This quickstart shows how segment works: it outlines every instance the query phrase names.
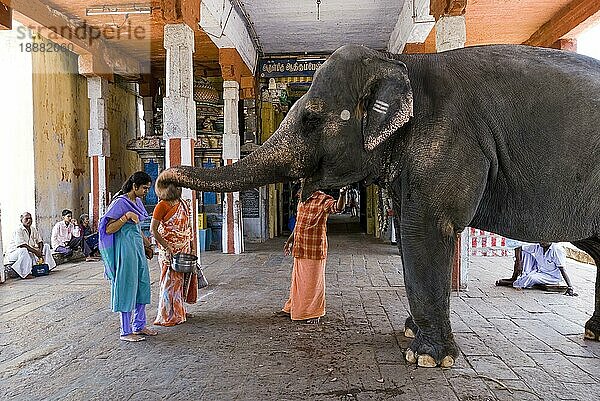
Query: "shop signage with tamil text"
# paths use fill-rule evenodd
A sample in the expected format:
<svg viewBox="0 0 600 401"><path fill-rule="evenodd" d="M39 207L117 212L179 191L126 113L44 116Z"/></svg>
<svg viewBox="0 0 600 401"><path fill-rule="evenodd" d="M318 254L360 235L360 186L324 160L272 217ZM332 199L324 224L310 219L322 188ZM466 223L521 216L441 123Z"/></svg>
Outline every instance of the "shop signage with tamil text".
<svg viewBox="0 0 600 401"><path fill-rule="evenodd" d="M260 64L260 77L263 78L297 76L312 76L319 66L325 62L325 59L312 59L308 60L294 59L273 59L271 60L262 60Z"/></svg>

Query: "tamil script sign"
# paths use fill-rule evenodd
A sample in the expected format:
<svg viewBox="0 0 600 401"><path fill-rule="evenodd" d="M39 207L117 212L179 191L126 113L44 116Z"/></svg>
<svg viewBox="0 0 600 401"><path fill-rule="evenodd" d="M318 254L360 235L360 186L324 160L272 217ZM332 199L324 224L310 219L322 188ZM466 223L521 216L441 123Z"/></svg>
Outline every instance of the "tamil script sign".
<svg viewBox="0 0 600 401"><path fill-rule="evenodd" d="M298 76L312 76L319 66L325 62L325 59L308 59L304 60L300 59L273 59L269 60L262 60L260 64L260 77L263 78L279 77Z"/></svg>
<svg viewBox="0 0 600 401"><path fill-rule="evenodd" d="M258 189L251 189L244 191L240 192L240 198L242 205L242 214L243 218L260 218L260 194Z"/></svg>

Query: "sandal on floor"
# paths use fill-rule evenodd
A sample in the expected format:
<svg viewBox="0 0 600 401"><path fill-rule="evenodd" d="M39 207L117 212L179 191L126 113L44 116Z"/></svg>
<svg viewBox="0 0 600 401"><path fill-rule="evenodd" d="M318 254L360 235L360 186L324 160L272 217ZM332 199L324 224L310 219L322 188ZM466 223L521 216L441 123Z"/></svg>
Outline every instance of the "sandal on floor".
<svg viewBox="0 0 600 401"><path fill-rule="evenodd" d="M158 335L158 332L147 327L145 327L141 330L136 332L133 332L133 334L138 335L154 336Z"/></svg>
<svg viewBox="0 0 600 401"><path fill-rule="evenodd" d="M290 317L290 313L288 313L282 310L274 312L273 311L273 316L276 317L288 318Z"/></svg>
<svg viewBox="0 0 600 401"><path fill-rule="evenodd" d="M144 341L146 338L137 334L133 333L135 334L124 335L120 335L120 340L127 342L135 342Z"/></svg>
<svg viewBox="0 0 600 401"><path fill-rule="evenodd" d="M306 324L319 324L320 320L320 317L316 317L318 318L313 318L300 321L301 323Z"/></svg>

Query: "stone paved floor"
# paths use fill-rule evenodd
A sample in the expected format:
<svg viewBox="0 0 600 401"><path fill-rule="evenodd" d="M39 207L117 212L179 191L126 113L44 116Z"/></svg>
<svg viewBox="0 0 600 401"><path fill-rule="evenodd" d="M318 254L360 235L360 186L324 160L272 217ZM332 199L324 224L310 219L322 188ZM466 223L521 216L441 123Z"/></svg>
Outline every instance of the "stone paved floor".
<svg viewBox="0 0 600 401"><path fill-rule="evenodd" d="M253 246L243 255L235 256L209 252L201 257L210 286L201 292L201 302L189 308L190 322L173 328L158 328L160 335L138 344L118 341L118 317L108 309L109 287L102 277L101 263L80 263L60 266L50 276L28 280L10 280L0 286L0 399L7 400L420 400L590 400L600 394L600 344L582 340L583 324L588 318L593 304L595 267L569 261L568 270L580 296L576 298L534 290L520 292L492 285L497 278L511 276L511 258L473 258L469 291L452 295L452 324L462 353L454 369L426 369L405 365L402 352L409 342L402 334L408 306L395 248L363 234L331 234L327 276L327 315L319 326L298 324L273 316L287 296L292 259L281 255L283 237ZM152 261L153 303L148 309L149 319L155 316L158 268Z"/></svg>

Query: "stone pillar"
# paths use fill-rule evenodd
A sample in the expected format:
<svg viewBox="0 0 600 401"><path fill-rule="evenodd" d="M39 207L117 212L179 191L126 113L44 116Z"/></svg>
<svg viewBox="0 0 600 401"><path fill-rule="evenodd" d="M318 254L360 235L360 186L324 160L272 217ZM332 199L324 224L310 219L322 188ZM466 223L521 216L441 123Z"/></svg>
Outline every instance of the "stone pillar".
<svg viewBox="0 0 600 401"><path fill-rule="evenodd" d="M441 52L464 47L466 40L466 22L464 14L463 15L449 16L445 15L440 17L436 23L436 51ZM468 229L465 229L463 235L456 236L455 257L453 261L451 286L453 290L466 290L467 286L467 273L469 262L469 257L468 252L464 252L463 245L468 244Z"/></svg>
<svg viewBox="0 0 600 401"><path fill-rule="evenodd" d="M466 21L464 15L459 15L457 16L443 16L439 18L435 25L436 31L436 51L441 52L464 47L466 40Z"/></svg>
<svg viewBox="0 0 600 401"><path fill-rule="evenodd" d="M153 125L153 117L154 113L153 108L153 97L142 97L143 115L144 122L145 128L145 137L151 136L154 134Z"/></svg>
<svg viewBox="0 0 600 401"><path fill-rule="evenodd" d="M223 156L224 165L230 165L236 162L240 159L240 140L238 114L239 92L239 85L237 81L228 81L223 82L224 116ZM222 249L224 253L239 254L244 250L241 208L239 192L225 193L223 204Z"/></svg>
<svg viewBox="0 0 600 401"><path fill-rule="evenodd" d="M163 100L163 136L166 145L165 168L180 165L194 166L194 147L196 139L196 105L193 98L193 70L192 57L194 50L194 35L192 29L187 24L167 24L164 28L164 47L166 51L166 85L165 96ZM182 198L190 205L193 236L193 254L199 249L197 223L197 205L195 192L183 187Z"/></svg>
<svg viewBox="0 0 600 401"><path fill-rule="evenodd" d="M110 155L110 134L107 128L107 124L106 99L108 95L108 81L104 78L93 76L87 77L88 87L88 96L90 100L90 128L88 131L88 154L90 161L91 193L89 199L89 208L90 220L97 225L99 219L105 212L107 204L107 159Z"/></svg>

